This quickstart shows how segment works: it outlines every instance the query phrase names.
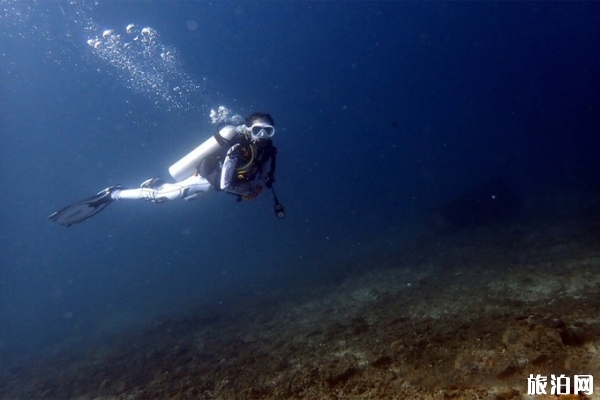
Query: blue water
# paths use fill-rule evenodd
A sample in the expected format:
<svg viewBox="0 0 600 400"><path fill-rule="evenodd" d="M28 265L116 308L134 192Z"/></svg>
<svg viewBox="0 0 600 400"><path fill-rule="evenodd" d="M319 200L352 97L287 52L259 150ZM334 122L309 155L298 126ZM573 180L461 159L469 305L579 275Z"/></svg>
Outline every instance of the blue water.
<svg viewBox="0 0 600 400"><path fill-rule="evenodd" d="M570 192L597 194L600 187L600 3L590 2L104 2L38 2L2 0L0 10L0 157L2 189L0 279L0 359L13 360L50 349L118 333L162 315L184 313L204 301L219 301L254 285L273 286L286 276L307 275L341 264L381 242L402 243L415 238L431 210L492 179L501 177L530 208L545 207L544 200ZM156 174L168 178L168 167L214 132L207 114L222 104L243 115L256 110L271 113L276 123L275 145L279 148L276 191L288 214L285 220L275 219L270 192L242 205L223 193L214 193L197 201L157 205L143 202L119 202L82 224L65 229L46 220L54 210L117 183L133 188ZM159 45L171 51L177 62L166 68L152 58L131 58L128 65L111 65L86 42L111 29L126 37L125 27L131 23L157 31ZM167 80L167 88L193 82L197 87L175 101L167 99L159 79ZM150 83L130 71L157 74Z"/></svg>

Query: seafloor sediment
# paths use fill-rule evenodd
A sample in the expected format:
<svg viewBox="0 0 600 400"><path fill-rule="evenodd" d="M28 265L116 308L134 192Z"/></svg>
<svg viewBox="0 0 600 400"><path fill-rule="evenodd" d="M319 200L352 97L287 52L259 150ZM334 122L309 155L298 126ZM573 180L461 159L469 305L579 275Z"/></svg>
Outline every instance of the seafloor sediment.
<svg viewBox="0 0 600 400"><path fill-rule="evenodd" d="M96 344L84 352L65 353L7 371L0 386L0 398L157 399L382 399L550 399L550 374L593 375L600 384L600 214L592 210L577 217L523 218L490 225L434 233L402 248L384 252L373 249L339 273L316 284L313 278L294 278L284 287L246 288L243 294L222 303L209 305L185 317L164 318L145 330L115 338L110 345ZM547 395L528 395L527 378L530 374L548 376ZM561 398L600 398L598 385L592 395L565 396Z"/></svg>

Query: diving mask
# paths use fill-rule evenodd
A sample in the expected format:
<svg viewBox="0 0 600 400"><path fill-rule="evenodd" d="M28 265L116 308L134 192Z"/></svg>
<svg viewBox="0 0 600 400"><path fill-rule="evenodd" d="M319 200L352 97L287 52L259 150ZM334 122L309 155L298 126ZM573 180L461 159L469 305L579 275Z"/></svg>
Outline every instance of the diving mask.
<svg viewBox="0 0 600 400"><path fill-rule="evenodd" d="M247 128L250 135L253 140L265 140L269 139L273 137L275 133L275 129L273 125L271 125L266 123L258 122Z"/></svg>

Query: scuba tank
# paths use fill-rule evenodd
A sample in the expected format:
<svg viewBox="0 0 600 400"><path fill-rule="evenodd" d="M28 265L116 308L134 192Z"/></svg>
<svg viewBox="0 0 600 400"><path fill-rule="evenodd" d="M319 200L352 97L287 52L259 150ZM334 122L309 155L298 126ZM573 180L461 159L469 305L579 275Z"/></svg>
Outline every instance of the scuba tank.
<svg viewBox="0 0 600 400"><path fill-rule="evenodd" d="M181 159L169 167L169 173L178 182L188 178L197 172L197 167L204 158L215 152L235 137L237 133L236 127L232 125L225 125L214 135L208 139Z"/></svg>

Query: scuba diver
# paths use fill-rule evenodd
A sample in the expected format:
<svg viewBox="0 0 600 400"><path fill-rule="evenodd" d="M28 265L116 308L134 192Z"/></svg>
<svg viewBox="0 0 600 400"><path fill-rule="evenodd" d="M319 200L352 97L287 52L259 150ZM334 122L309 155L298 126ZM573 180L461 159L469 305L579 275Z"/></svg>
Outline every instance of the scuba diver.
<svg viewBox="0 0 600 400"><path fill-rule="evenodd" d="M71 204L51 214L48 219L67 227L85 220L101 211L115 200L138 199L159 203L180 199L192 200L211 190L222 191L236 195L238 201L255 199L265 188L271 189L275 203L274 211L278 218L285 218L284 208L279 202L273 188L277 149L271 142L275 132L274 121L270 114L256 112L249 115L242 124L225 123L220 125L214 135L169 168L170 175L175 179L176 183L166 183L159 177L152 178L143 182L140 188L129 189L116 185L106 188L93 197Z"/></svg>

